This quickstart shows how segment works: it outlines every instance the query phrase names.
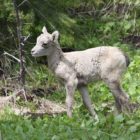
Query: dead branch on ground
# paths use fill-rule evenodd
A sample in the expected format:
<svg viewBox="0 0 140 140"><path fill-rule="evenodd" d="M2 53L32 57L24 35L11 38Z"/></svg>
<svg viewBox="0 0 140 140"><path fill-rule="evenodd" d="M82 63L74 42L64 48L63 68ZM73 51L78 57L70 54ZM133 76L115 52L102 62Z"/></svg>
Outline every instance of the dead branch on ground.
<svg viewBox="0 0 140 140"><path fill-rule="evenodd" d="M33 111L28 107L19 106L16 102L16 97L23 95L24 90L20 90L16 92L9 96L4 97L0 97L0 111L3 111L6 106L10 106L11 110L17 115L26 115L41 116L47 114L51 115L56 114L58 114L66 112L66 110L64 106L64 105L59 104L48 100L46 99L44 99L36 98L35 101L37 103L36 107L37 106L35 110Z"/></svg>

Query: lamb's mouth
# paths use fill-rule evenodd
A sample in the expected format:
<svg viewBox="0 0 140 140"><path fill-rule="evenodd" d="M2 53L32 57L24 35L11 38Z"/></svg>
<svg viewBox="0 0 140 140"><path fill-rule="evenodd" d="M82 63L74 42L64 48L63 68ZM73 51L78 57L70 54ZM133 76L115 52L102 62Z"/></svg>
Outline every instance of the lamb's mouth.
<svg viewBox="0 0 140 140"><path fill-rule="evenodd" d="M39 57L38 53L32 53L30 54L34 57Z"/></svg>

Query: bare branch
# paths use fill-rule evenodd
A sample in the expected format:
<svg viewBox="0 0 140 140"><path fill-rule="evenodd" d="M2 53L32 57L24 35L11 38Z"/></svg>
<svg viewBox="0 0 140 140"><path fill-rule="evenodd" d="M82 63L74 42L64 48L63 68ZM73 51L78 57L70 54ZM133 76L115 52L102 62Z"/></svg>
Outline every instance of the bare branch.
<svg viewBox="0 0 140 140"><path fill-rule="evenodd" d="M19 63L22 61L16 57L12 55L7 52L5 52L2 54L9 56L14 59ZM24 62L25 64L25 59Z"/></svg>
<svg viewBox="0 0 140 140"><path fill-rule="evenodd" d="M29 0L24 0L17 6L18 8L26 2Z"/></svg>
<svg viewBox="0 0 140 140"><path fill-rule="evenodd" d="M17 29L17 35L18 41L19 51L20 65L20 83L23 87L25 84L25 72L24 61L22 60L24 60L23 56L24 56L23 48L24 44L24 40L22 39L21 30L21 21L19 16L19 12L16 2L16 0L13 0L13 3L16 15Z"/></svg>

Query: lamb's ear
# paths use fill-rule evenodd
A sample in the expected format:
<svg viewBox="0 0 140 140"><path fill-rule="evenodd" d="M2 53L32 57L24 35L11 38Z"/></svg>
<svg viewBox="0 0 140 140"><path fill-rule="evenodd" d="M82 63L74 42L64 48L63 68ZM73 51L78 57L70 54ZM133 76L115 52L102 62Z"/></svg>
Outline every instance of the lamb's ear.
<svg viewBox="0 0 140 140"><path fill-rule="evenodd" d="M53 39L54 43L56 41L58 41L59 33L58 31L54 31L52 34Z"/></svg>
<svg viewBox="0 0 140 140"><path fill-rule="evenodd" d="M42 32L44 33L47 33L47 30L45 26L42 28Z"/></svg>

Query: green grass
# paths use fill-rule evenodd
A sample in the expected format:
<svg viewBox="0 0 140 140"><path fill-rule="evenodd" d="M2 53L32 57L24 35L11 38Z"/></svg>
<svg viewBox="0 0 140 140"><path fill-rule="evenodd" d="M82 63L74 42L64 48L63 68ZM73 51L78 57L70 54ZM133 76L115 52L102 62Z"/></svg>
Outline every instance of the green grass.
<svg viewBox="0 0 140 140"><path fill-rule="evenodd" d="M26 117L22 117L16 116L10 113L7 113L1 116L0 123L0 133L3 140L52 140L63 140L61 139L70 140L88 140L92 139L103 140L116 139L121 140L119 139L135 140L139 138L140 132L140 125L139 121L140 117L138 111L137 113L133 115L125 116L121 114L115 116L111 113L106 116L100 113L102 112L99 113L100 121L97 125L93 120L87 113L81 112L76 109L74 112L74 115L72 119L70 119L65 115L47 116L47 115L42 118L31 119L31 118Z"/></svg>
<svg viewBox="0 0 140 140"><path fill-rule="evenodd" d="M97 82L99 83L90 84L89 89L91 98L95 106L96 111L99 116L100 122L96 124L87 110L82 103L82 100L78 92L75 93L75 102L73 114L73 118L69 118L64 114L56 115L52 116L46 115L41 118L39 117L35 118L19 116L14 115L10 110L11 109L6 109L5 113L0 115L0 135L3 140L93 140L127 140L139 140L140 132L140 121L139 123L140 115L140 111L130 114L116 114L114 111L114 100L107 86L101 82ZM131 57L131 63L126 73L123 78L122 83L124 88L130 95L133 102L140 102L140 85L139 87L140 79L140 73L139 75L140 67L140 53L138 50L133 52L128 49L127 50ZM26 85L29 89L41 87L43 88L51 86L58 83L52 74L48 72L46 74L46 67L38 67L33 66L35 69L29 77L27 77L27 81ZM63 88L58 88L52 95L48 95L47 98L56 102L64 103L65 99L65 92ZM33 78L34 76L35 81L39 82L34 82Z"/></svg>
<svg viewBox="0 0 140 140"><path fill-rule="evenodd" d="M132 46L123 43L123 38L130 35L139 35L140 31L139 6L140 2L128 0L119 2L119 1L105 1L101 0L96 2L90 1L86 2L90 2L92 7L95 7L95 11L99 12L99 15L90 16L71 16L66 12L68 8L77 8L86 1L58 1L46 0L43 5L38 1L32 2L36 8L38 8L43 15L48 18L45 19L36 11L31 8L31 10L25 12L23 20L24 22L28 21L31 24L25 24L22 30L24 35L31 33L32 35L31 40L35 41L36 37L40 34L42 27L46 24L48 31L54 31L53 25L56 29L60 31L60 41L61 47L70 47L79 50L104 45L118 46L124 51L129 54L131 61L130 65L122 80L122 86L131 97L132 102L140 102L140 50L137 50ZM98 124L94 122L86 108L82 105L82 100L78 92L75 93L75 103L73 113L73 118L70 119L64 114L52 116L47 115L41 118L36 118L17 116L12 113L9 108L5 110L5 114L0 114L0 140L73 140L140 140L140 110L131 114L116 114L114 111L114 100L111 93L106 85L102 82L98 82L89 85L90 96L95 106L96 111L99 116L100 121ZM46 96L47 99L60 103L65 103L65 92L63 88L59 88L58 83L54 76L49 71L46 67L35 63L35 60L31 60L27 62L27 67L28 71L26 79L26 87L29 94L34 89L41 88L45 90L49 87L56 86L58 87L56 91L51 95ZM119 3L125 4L126 8L128 3L132 3L124 15L116 13L115 11L107 11L102 12L110 2L116 7ZM13 74L17 75L19 70L19 65L13 65L12 70L9 70L9 75ZM32 43L25 46L26 58L32 59L29 55ZM4 1L7 7L1 10L3 11L2 15L5 15L4 22L7 17L7 14L13 12L7 12L8 7L11 9L6 1ZM6 81L0 81L0 87L10 84ZM16 21L12 14L8 16L9 21ZM2 48L9 51L9 46L1 45ZM29 104L34 110L34 105ZM13 26L6 24L9 28ZM7 30L4 26L3 31ZM9 40L5 44L9 44ZM9 33L4 36L9 36ZM10 45L15 49L15 46ZM33 19L32 21L30 15Z"/></svg>

